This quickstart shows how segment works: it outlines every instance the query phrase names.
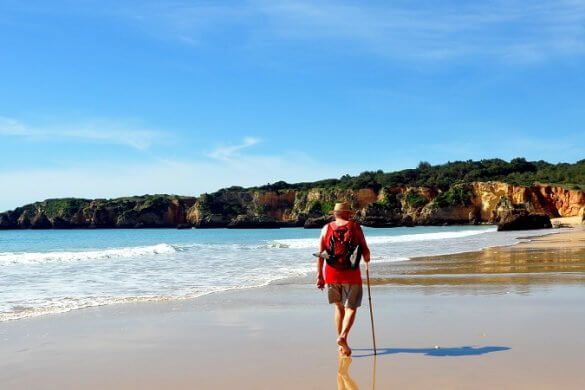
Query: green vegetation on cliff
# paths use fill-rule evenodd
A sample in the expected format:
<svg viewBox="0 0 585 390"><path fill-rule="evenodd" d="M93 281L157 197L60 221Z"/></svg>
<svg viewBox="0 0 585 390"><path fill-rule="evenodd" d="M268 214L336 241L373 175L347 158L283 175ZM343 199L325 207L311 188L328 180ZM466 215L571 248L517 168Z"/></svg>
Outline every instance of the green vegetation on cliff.
<svg viewBox="0 0 585 390"><path fill-rule="evenodd" d="M400 202L395 194L387 194L381 201L375 202L380 205L385 209L390 210L398 209L402 208Z"/></svg>
<svg viewBox="0 0 585 390"><path fill-rule="evenodd" d="M68 217L76 213L79 209L88 205L91 201L90 199L74 198L57 198L53 199L47 199L43 201L25 205L17 208L13 211L20 213L26 211L34 213L37 210L41 210L49 217L63 216Z"/></svg>
<svg viewBox="0 0 585 390"><path fill-rule="evenodd" d="M408 206L415 208L417 208L425 206L429 201L419 193L418 192L413 190L409 190L404 194L404 198Z"/></svg>
<svg viewBox="0 0 585 390"><path fill-rule="evenodd" d="M433 206L439 208L451 207L458 206L466 206L471 203L472 195L472 191L468 186L457 184L450 187L448 191L444 191L440 193L434 198L433 202Z"/></svg>
<svg viewBox="0 0 585 390"><path fill-rule="evenodd" d="M60 199L58 198L56 199L48 199L43 202L47 217L51 218L57 216L63 216L67 217L71 216L77 212L81 208L89 204L90 200L86 199L74 198L64 198Z"/></svg>
<svg viewBox="0 0 585 390"><path fill-rule="evenodd" d="M383 187L397 187L401 186L424 187L432 187L447 191L452 185L477 181L498 181L512 184L529 186L538 183L559 185L572 189L585 189L585 159L572 164L566 163L553 164L543 161L528 161L523 158L515 158L509 162L499 159L486 159L478 161L469 160L449 162L445 164L432 165L427 162L420 162L417 168L392 172L374 171L366 171L356 176L345 175L338 179L329 179L312 182L306 182L291 184L281 181L249 189L270 190L274 191L287 189L304 190L317 187L324 188L336 187L342 189L353 189L370 188L376 191Z"/></svg>
<svg viewBox="0 0 585 390"><path fill-rule="evenodd" d="M319 213L323 215L329 215L329 213L333 210L334 206L333 202L329 202L324 200L317 200L309 203L308 207L308 211L311 213Z"/></svg>

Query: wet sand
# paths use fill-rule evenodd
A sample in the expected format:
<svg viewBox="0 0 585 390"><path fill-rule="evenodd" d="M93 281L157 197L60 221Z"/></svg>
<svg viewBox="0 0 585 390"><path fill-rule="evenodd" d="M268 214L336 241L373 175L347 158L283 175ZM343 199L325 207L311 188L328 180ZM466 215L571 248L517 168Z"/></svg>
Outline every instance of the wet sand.
<svg viewBox="0 0 585 390"><path fill-rule="evenodd" d="M339 360L335 343L332 308L327 305L325 293L315 290L311 279L287 281L261 288L215 294L192 300L168 302L114 305L22 320L0 323L0 384L6 389L104 389L153 389L157 388L200 389L331 389L339 388L480 389L506 388L523 389L585 389L585 373L582 368L585 321L585 248L578 237L561 234L543 237L526 244L462 254L415 259L407 262L373 264L373 298L379 356L372 357L370 325L366 295L349 341L355 352L352 359ZM567 234L585 234L577 229ZM574 241L570 246L556 243Z"/></svg>
<svg viewBox="0 0 585 390"><path fill-rule="evenodd" d="M585 248L585 225L581 224L574 224L572 231L560 234L554 234L543 236L518 244L518 247L524 249L528 248L539 249L574 249Z"/></svg>

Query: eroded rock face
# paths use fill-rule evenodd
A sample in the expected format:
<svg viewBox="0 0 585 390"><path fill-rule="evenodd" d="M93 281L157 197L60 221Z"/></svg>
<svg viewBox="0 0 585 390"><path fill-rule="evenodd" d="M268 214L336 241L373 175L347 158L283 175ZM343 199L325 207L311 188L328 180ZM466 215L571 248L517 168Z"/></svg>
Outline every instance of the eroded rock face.
<svg viewBox="0 0 585 390"><path fill-rule="evenodd" d="M374 202L367 205L356 215L355 220L361 224L366 226L377 227L391 227L400 226L403 216L401 210L402 209L389 207L382 203Z"/></svg>
<svg viewBox="0 0 585 390"><path fill-rule="evenodd" d="M509 184L494 182L477 182L473 184L474 199L473 200L474 204L479 210L480 220L495 223L495 211L501 198L509 199L511 202L520 203L524 203L524 192L519 193L514 191Z"/></svg>
<svg viewBox="0 0 585 390"><path fill-rule="evenodd" d="M277 228L281 225L273 218L269 216L257 216L243 215L239 215L230 221L227 226L229 228Z"/></svg>
<svg viewBox="0 0 585 390"><path fill-rule="evenodd" d="M19 214L15 211L6 211L8 212L1 213L0 216L0 229L9 229L13 228L18 225L18 220Z"/></svg>
<svg viewBox="0 0 585 390"><path fill-rule="evenodd" d="M28 210L24 210L20 216L18 217L17 224L20 227L26 228L30 228L31 226L31 212Z"/></svg>
<svg viewBox="0 0 585 390"><path fill-rule="evenodd" d="M427 207L424 210L416 219L417 224L433 225L456 224L466 224L470 223L470 214L475 214L475 209L473 205L468 206L457 206L441 208Z"/></svg>
<svg viewBox="0 0 585 390"><path fill-rule="evenodd" d="M458 186L460 193L425 187L408 187L382 188L378 192L368 187L356 190L337 188L313 188L306 190L296 190L264 191L239 188L219 191L213 194L203 194L199 198L168 195L153 195L111 199L54 199L34 203L0 214L0 229L29 228L94 228L187 227L210 228L224 227L237 228L300 226L311 227L320 227L332 219L330 213L336 201L348 201L357 212L355 220L367 226L379 227L456 224L499 223L507 218L526 219L526 215L543 215L551 217L584 215L585 193L560 187L535 185L526 187L497 182L477 182ZM541 217L535 217L533 225L545 224ZM518 208L523 208L523 215L513 214Z"/></svg>
<svg viewBox="0 0 585 390"><path fill-rule="evenodd" d="M6 229L23 228L41 229L54 228L66 229L75 228L129 228L152 227L175 227L186 222L186 208L195 202L195 198L160 195L111 199L97 199L91 200L74 198L50 199L42 202L38 202L0 214L0 228Z"/></svg>
<svg viewBox="0 0 585 390"><path fill-rule="evenodd" d="M521 230L525 230L551 228L552 226L550 218L547 214L541 213L535 213L531 211L530 203L515 204L508 198L502 196L498 202L492 216L498 225L498 231Z"/></svg>
<svg viewBox="0 0 585 390"><path fill-rule="evenodd" d="M532 186L531 189L541 196L538 197L542 202L543 209L551 210L560 217L566 217L578 215L579 210L585 205L585 193L581 191L569 190L565 188L553 186Z"/></svg>
<svg viewBox="0 0 585 390"><path fill-rule="evenodd" d="M304 223L303 227L306 228L321 228L331 221L333 221L333 217L331 216L322 216L324 217L312 218L308 218Z"/></svg>
<svg viewBox="0 0 585 390"><path fill-rule="evenodd" d="M497 222L493 220L494 211L500 198L503 197L509 199L512 204L519 205L527 205L530 212L539 213L543 213L551 217L563 217L576 216L580 208L585 205L585 193L581 191L567 189L559 186L535 185L529 187L517 186L511 184L496 182L477 182L473 184L475 197L474 198L474 204L480 209L480 217L482 221Z"/></svg>
<svg viewBox="0 0 585 390"><path fill-rule="evenodd" d="M33 216L30 223L30 228L33 229L43 229L52 228L52 224L44 213L40 213Z"/></svg>

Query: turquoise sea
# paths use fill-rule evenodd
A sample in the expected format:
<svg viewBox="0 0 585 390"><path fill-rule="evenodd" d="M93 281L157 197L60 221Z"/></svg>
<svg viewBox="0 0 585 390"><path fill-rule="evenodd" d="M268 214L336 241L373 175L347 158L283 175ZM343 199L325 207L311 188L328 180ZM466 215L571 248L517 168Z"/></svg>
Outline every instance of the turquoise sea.
<svg viewBox="0 0 585 390"><path fill-rule="evenodd" d="M299 228L238 230L224 229L116 229L82 230L0 230L0 322L106 304L152 300L164 300L194 298L205 294L233 289L258 287L285 278L303 277L315 270L315 259L311 254L316 251L319 231ZM380 229L363 228L372 253L372 263L406 261L415 256L444 254L477 250L485 247L514 244L522 236L548 234L551 230L523 232L496 232L495 226L448 226Z"/></svg>

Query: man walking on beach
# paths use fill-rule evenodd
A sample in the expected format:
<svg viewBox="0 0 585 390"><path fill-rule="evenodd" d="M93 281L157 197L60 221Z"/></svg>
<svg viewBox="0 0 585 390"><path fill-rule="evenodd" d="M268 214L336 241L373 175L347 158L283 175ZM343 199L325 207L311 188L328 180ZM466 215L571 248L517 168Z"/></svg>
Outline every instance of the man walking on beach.
<svg viewBox="0 0 585 390"><path fill-rule="evenodd" d="M336 203L333 212L335 220L324 226L321 232L319 255L317 262L317 288L324 289L327 284L328 302L335 305L335 323L338 335L337 343L341 352L346 355L352 355L347 342L349 332L354 322L357 310L361 303L363 292L359 262L356 262L356 254L359 260L359 252L363 257L365 262L370 262L370 252L360 225L350 219L354 213L347 202ZM326 259L325 272L323 268Z"/></svg>

